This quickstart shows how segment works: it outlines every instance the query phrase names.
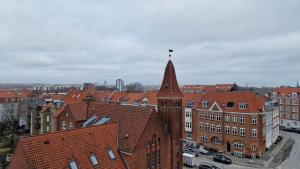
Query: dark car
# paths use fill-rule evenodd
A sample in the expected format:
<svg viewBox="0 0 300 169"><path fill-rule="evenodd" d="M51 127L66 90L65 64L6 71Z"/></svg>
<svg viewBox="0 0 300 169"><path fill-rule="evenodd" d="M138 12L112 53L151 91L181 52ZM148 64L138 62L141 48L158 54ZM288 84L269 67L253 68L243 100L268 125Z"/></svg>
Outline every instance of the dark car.
<svg viewBox="0 0 300 169"><path fill-rule="evenodd" d="M212 164L208 163L203 163L199 165L199 169L221 169L216 166Z"/></svg>
<svg viewBox="0 0 300 169"><path fill-rule="evenodd" d="M274 144L278 144L283 138L282 136L278 136Z"/></svg>
<svg viewBox="0 0 300 169"><path fill-rule="evenodd" d="M214 161L219 162L225 164L231 164L232 162L232 160L222 154L216 154L213 158Z"/></svg>

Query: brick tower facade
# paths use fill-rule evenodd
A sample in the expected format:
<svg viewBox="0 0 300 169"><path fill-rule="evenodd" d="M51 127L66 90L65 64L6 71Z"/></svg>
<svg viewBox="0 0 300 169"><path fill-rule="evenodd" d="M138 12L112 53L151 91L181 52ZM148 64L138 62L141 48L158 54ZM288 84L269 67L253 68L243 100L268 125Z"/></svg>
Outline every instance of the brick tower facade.
<svg viewBox="0 0 300 169"><path fill-rule="evenodd" d="M182 169L182 145L181 141L182 137L182 121L181 117L182 111L182 100L183 96L179 88L176 77L175 69L173 64L171 60L167 64L165 71L163 81L159 93L157 94L158 108L160 116L165 128L171 137L171 163L170 165L172 169Z"/></svg>

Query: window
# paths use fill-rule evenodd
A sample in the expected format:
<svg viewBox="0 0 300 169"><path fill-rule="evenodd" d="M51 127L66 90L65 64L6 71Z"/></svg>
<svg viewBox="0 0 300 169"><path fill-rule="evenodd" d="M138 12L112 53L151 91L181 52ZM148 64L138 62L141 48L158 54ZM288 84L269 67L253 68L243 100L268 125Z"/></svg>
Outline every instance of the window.
<svg viewBox="0 0 300 169"><path fill-rule="evenodd" d="M208 101L202 101L202 107L208 107Z"/></svg>
<svg viewBox="0 0 300 169"><path fill-rule="evenodd" d="M239 109L247 109L247 104L245 103L240 103L239 105Z"/></svg>
<svg viewBox="0 0 300 169"><path fill-rule="evenodd" d="M284 111L284 107L282 106L280 106L280 111Z"/></svg>
<svg viewBox="0 0 300 169"><path fill-rule="evenodd" d="M256 145L252 145L251 148L252 151L256 151Z"/></svg>
<svg viewBox="0 0 300 169"><path fill-rule="evenodd" d="M230 120L230 115L226 114L225 117L225 122L229 122Z"/></svg>
<svg viewBox="0 0 300 169"><path fill-rule="evenodd" d="M240 136L245 136L245 128L240 128Z"/></svg>
<svg viewBox="0 0 300 169"><path fill-rule="evenodd" d="M187 140L188 139L192 139L192 133L191 132L187 132L186 135Z"/></svg>
<svg viewBox="0 0 300 169"><path fill-rule="evenodd" d="M70 122L69 125L69 129L72 129L73 127L73 123Z"/></svg>
<svg viewBox="0 0 300 169"><path fill-rule="evenodd" d="M297 120L297 114L292 114L292 120Z"/></svg>
<svg viewBox="0 0 300 169"><path fill-rule="evenodd" d="M238 141L236 142L234 142L234 148L238 148L243 149L245 148L244 144Z"/></svg>
<svg viewBox="0 0 300 169"><path fill-rule="evenodd" d="M66 128L67 130L67 125L65 121L62 121L62 124L61 129L65 130Z"/></svg>
<svg viewBox="0 0 300 169"><path fill-rule="evenodd" d="M189 118L191 117L191 112L186 112L185 115L188 119Z"/></svg>
<svg viewBox="0 0 300 169"><path fill-rule="evenodd" d="M232 133L233 135L237 135L237 127L232 127Z"/></svg>
<svg viewBox="0 0 300 169"><path fill-rule="evenodd" d="M292 105L298 105L298 101L296 100L292 100Z"/></svg>
<svg viewBox="0 0 300 169"><path fill-rule="evenodd" d="M186 122L186 128L192 128L191 122Z"/></svg>
<svg viewBox="0 0 300 169"><path fill-rule="evenodd" d="M199 128L200 130L204 130L204 126L202 122L199 123Z"/></svg>
<svg viewBox="0 0 300 169"><path fill-rule="evenodd" d="M232 122L237 122L237 115L233 115L232 118Z"/></svg>
<svg viewBox="0 0 300 169"><path fill-rule="evenodd" d="M205 119L207 119L208 121L209 117L209 113L205 113Z"/></svg>
<svg viewBox="0 0 300 169"><path fill-rule="evenodd" d="M292 107L292 112L293 112L297 113L298 111L298 107Z"/></svg>
<svg viewBox="0 0 300 169"><path fill-rule="evenodd" d="M210 114L210 120L215 120L215 114Z"/></svg>
<svg viewBox="0 0 300 169"><path fill-rule="evenodd" d="M50 126L47 126L46 129L47 132L51 131L50 130Z"/></svg>
<svg viewBox="0 0 300 169"><path fill-rule="evenodd" d="M256 138L257 136L257 129L252 129L252 138Z"/></svg>
<svg viewBox="0 0 300 169"><path fill-rule="evenodd" d="M199 112L199 118L203 118L204 114L205 113Z"/></svg>
<svg viewBox="0 0 300 169"><path fill-rule="evenodd" d="M108 154L111 160L117 159L116 158L112 150L108 150Z"/></svg>
<svg viewBox="0 0 300 169"><path fill-rule="evenodd" d="M213 139L213 143L216 144L221 144L221 140L217 137L214 137Z"/></svg>
<svg viewBox="0 0 300 169"><path fill-rule="evenodd" d="M290 107L288 105L286 108L287 113L288 112L290 112Z"/></svg>
<svg viewBox="0 0 300 169"><path fill-rule="evenodd" d="M280 104L283 104L284 100L282 99L280 99Z"/></svg>
<svg viewBox="0 0 300 169"><path fill-rule="evenodd" d="M211 132L215 132L215 125L213 124L211 124L211 129L210 127L211 131Z"/></svg>
<svg viewBox="0 0 300 169"><path fill-rule="evenodd" d="M288 105L290 104L290 100L287 99L286 102L287 106Z"/></svg>
<svg viewBox="0 0 300 169"><path fill-rule="evenodd" d="M208 137L206 136L201 136L201 141L204 142L208 142Z"/></svg>
<svg viewBox="0 0 300 169"><path fill-rule="evenodd" d="M245 116L240 116L240 123L245 123Z"/></svg>
<svg viewBox="0 0 300 169"><path fill-rule="evenodd" d="M48 123L50 120L50 118L48 114L46 120Z"/></svg>
<svg viewBox="0 0 300 169"><path fill-rule="evenodd" d="M292 93L292 97L294 98L297 98L297 93Z"/></svg>
<svg viewBox="0 0 300 169"><path fill-rule="evenodd" d="M221 126L219 125L216 126L216 131L217 133L221 133Z"/></svg>
<svg viewBox="0 0 300 169"><path fill-rule="evenodd" d="M216 120L219 121L221 121L221 115L219 114L216 115Z"/></svg>
<svg viewBox="0 0 300 169"><path fill-rule="evenodd" d="M233 108L234 104L233 102L227 102L227 108Z"/></svg>
<svg viewBox="0 0 300 169"><path fill-rule="evenodd" d="M226 134L230 134L230 127L229 126L225 126L225 132Z"/></svg>
<svg viewBox="0 0 300 169"><path fill-rule="evenodd" d="M76 162L73 160L72 159L69 163L71 169L78 169Z"/></svg>
<svg viewBox="0 0 300 169"><path fill-rule="evenodd" d="M189 101L187 104L188 107L192 107L193 105L193 101Z"/></svg>
<svg viewBox="0 0 300 169"><path fill-rule="evenodd" d="M256 116L252 116L252 124L257 124L257 117Z"/></svg>
<svg viewBox="0 0 300 169"><path fill-rule="evenodd" d="M210 127L208 123L205 123L205 130L209 131L210 129Z"/></svg>
<svg viewBox="0 0 300 169"><path fill-rule="evenodd" d="M93 155L90 156L90 159L92 163L94 166L99 164L98 163L98 162L96 157L94 153Z"/></svg>

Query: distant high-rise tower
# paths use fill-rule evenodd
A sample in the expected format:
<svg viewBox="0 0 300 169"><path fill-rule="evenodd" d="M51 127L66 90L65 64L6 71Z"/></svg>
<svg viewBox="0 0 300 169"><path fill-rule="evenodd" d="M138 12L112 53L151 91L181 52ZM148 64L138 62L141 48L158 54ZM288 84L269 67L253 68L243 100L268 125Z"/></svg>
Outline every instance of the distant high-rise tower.
<svg viewBox="0 0 300 169"><path fill-rule="evenodd" d="M119 92L125 91L124 90L124 80L120 79L117 79L116 82L116 87Z"/></svg>
<svg viewBox="0 0 300 169"><path fill-rule="evenodd" d="M167 64L164 75L163 81L159 92L156 97L158 101L158 108L161 119L166 129L169 133L171 137L171 165L170 163L172 169L182 169L182 145L181 140L182 136L182 121L181 117L182 111L182 101L183 95L180 90L177 81L176 76L175 69L171 60Z"/></svg>

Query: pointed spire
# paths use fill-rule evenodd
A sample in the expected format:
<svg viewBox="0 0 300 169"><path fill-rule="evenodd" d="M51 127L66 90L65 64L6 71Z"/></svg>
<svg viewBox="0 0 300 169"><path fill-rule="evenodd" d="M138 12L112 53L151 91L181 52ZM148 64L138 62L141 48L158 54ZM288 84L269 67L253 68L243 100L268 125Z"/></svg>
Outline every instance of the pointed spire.
<svg viewBox="0 0 300 169"><path fill-rule="evenodd" d="M173 64L171 60L169 60L165 69L163 81L159 92L157 95L157 97L161 97L176 98L182 98L183 96L179 88L178 83L176 77L175 69Z"/></svg>

